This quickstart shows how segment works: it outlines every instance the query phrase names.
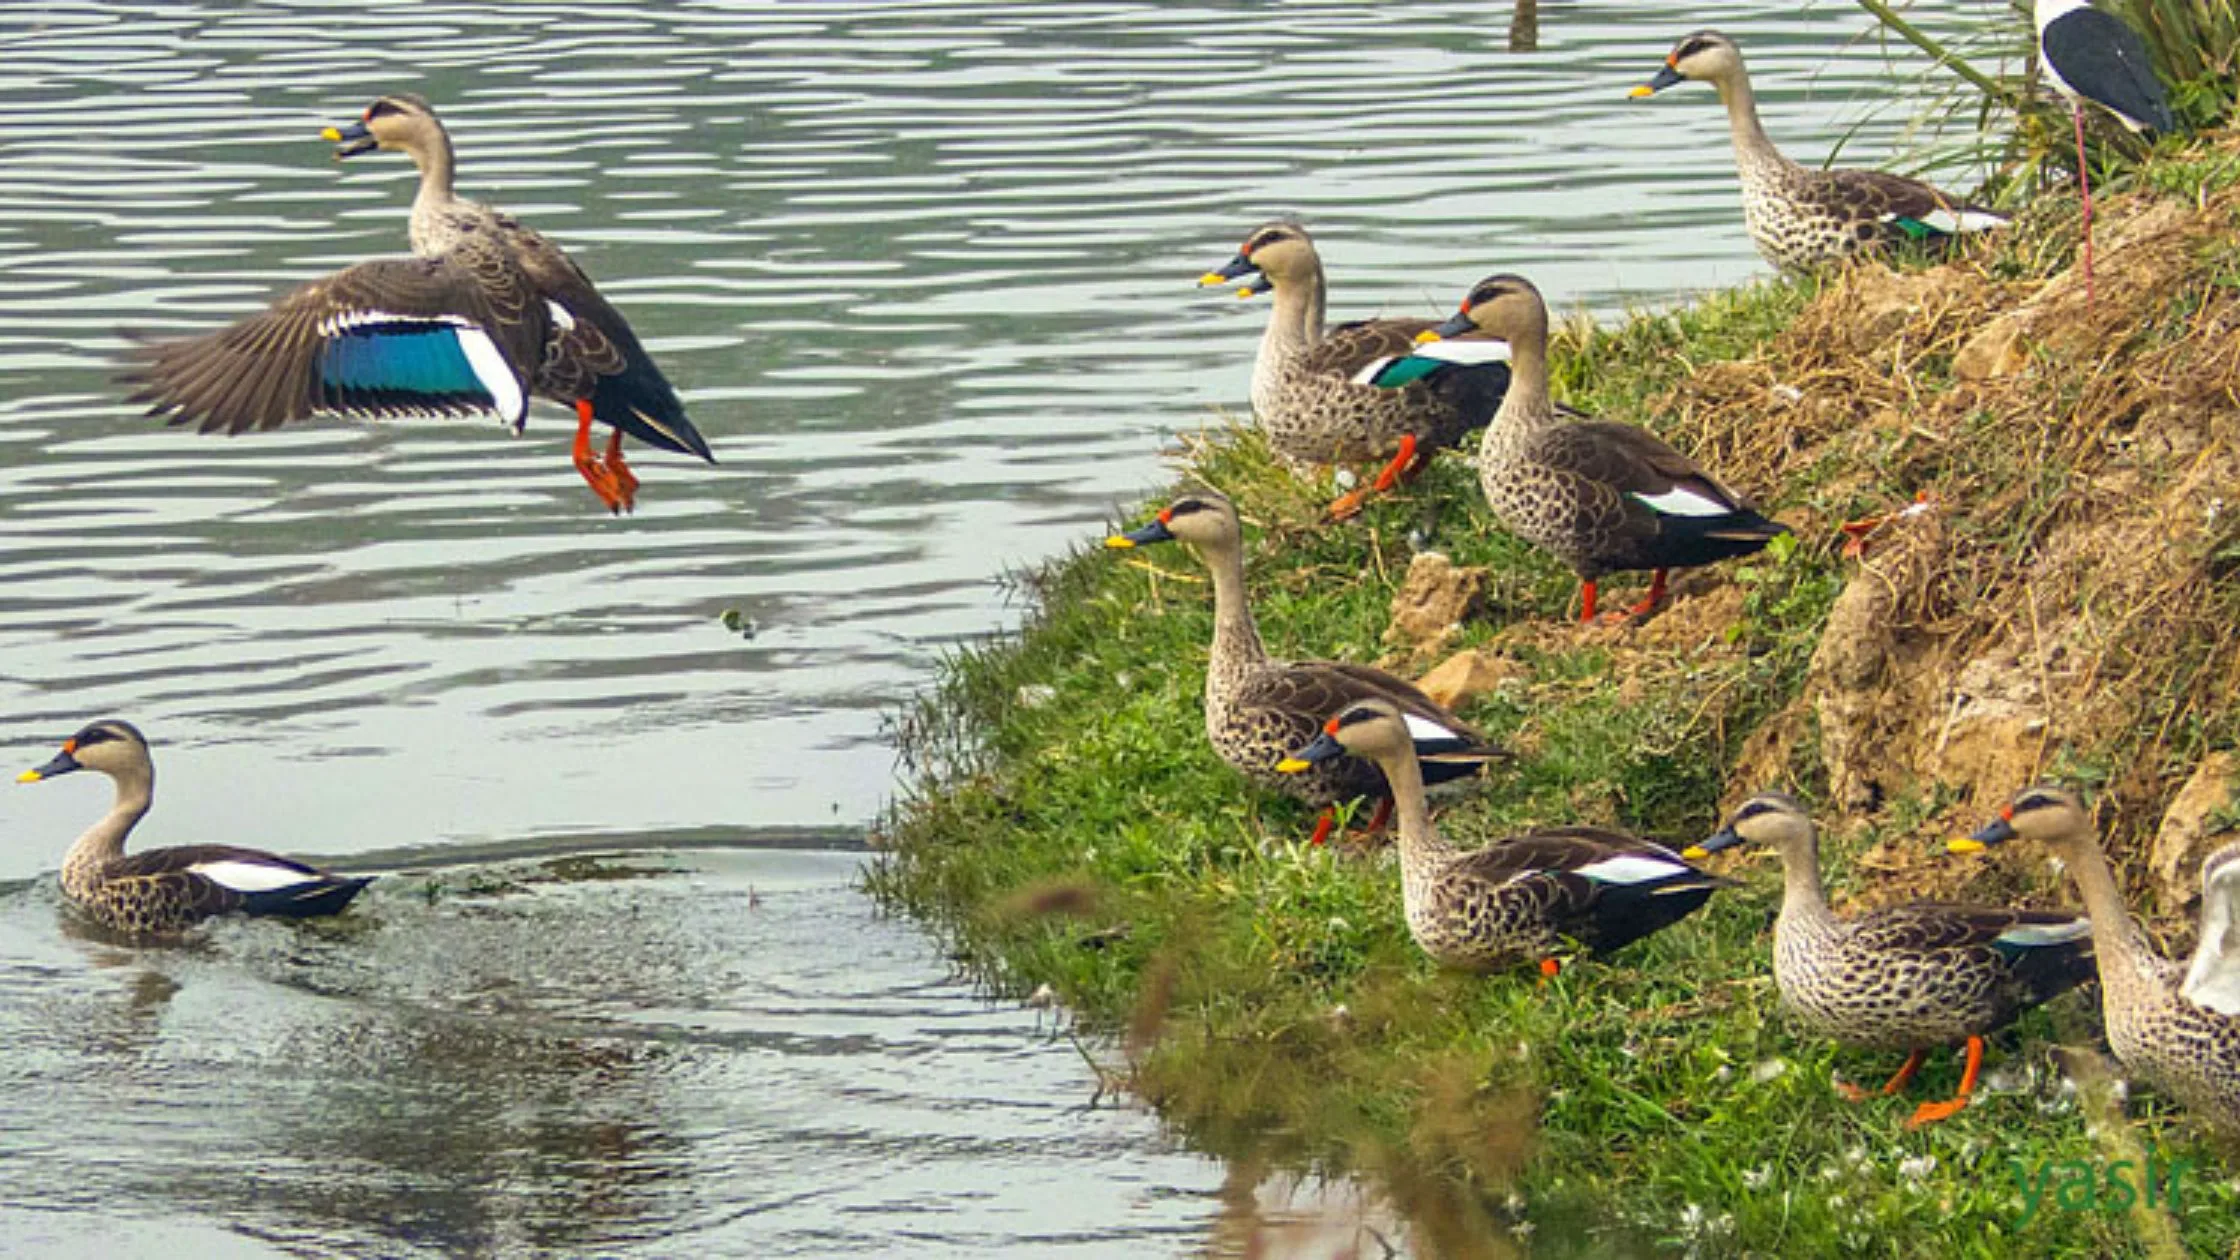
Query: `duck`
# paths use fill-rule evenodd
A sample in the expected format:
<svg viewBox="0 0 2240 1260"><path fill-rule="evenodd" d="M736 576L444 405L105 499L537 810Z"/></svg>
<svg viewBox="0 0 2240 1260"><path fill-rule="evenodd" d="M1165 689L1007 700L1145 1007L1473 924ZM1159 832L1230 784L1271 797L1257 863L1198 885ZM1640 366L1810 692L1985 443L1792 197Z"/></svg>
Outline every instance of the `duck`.
<svg viewBox="0 0 2240 1260"><path fill-rule="evenodd" d="M1919 1103L1906 1125L1913 1129L1948 1118L1968 1106L1981 1071L1986 1035L2091 978L2093 966L2092 921L2082 913L1917 901L1845 919L1835 916L1824 899L1816 827L1803 804L1785 793L1767 790L1745 800L1714 835L1682 852L1693 861L1747 842L1772 846L1784 869L1784 895L1774 930L1774 976L1783 1006L1809 1031L1843 1045L1868 1050L1906 1050L1907 1060L1879 1091L1884 1097L1902 1091L1934 1047L1965 1043L1963 1075L1952 1099ZM1840 1081L1838 1090L1855 1102L1875 1095Z"/></svg>
<svg viewBox="0 0 2240 1260"><path fill-rule="evenodd" d="M1201 276L1201 286L1243 280L1240 298L1273 291L1269 322L1260 344L1251 381L1252 407L1259 427L1278 456L1296 467L1380 462L1383 466L1369 485L1346 493L1328 507L1331 520L1358 514L1370 495L1385 493L1419 471L1438 450L1455 447L1492 417L1507 387L1506 347L1482 342L1455 342L1436 352L1416 353L1415 336L1436 320L1395 318L1366 320L1325 328L1326 279L1322 262L1307 228L1293 220L1275 220L1255 227L1228 263Z"/></svg>
<svg viewBox="0 0 2240 1260"><path fill-rule="evenodd" d="M1706 903L1713 892L1735 882L1701 871L1664 846L1619 831L1580 826L1541 829L1510 837L1472 851L1446 842L1432 821L1426 800L1422 764L1406 713L1387 699L1367 697L1331 715L1313 738L1276 764L1280 773L1303 773L1351 756L1376 763L1390 786L1397 823L1405 918L1412 939L1439 966L1481 974L1537 961L1543 977L1558 974L1558 955L1574 944L1594 955L1608 954L1683 919Z"/></svg>
<svg viewBox="0 0 2240 1260"><path fill-rule="evenodd" d="M2227 1136L2240 1136L2240 964L2232 956L2231 924L2240 886L2240 845L2222 848L2204 864L2203 933L2191 966L2183 967L2159 954L2147 942L2125 905L2092 821L2079 797L2058 785L2042 784L2021 790L1973 836L1948 843L1953 852L1974 853L2019 837L2041 843L2063 862L2091 917L2108 1044L2125 1069L2173 1098Z"/></svg>
<svg viewBox="0 0 2240 1260"><path fill-rule="evenodd" d="M1763 130L1740 49L1730 37L1713 30L1700 30L1680 38L1652 79L1632 89L1630 96L1643 99L1687 80L1710 81L1727 110L1741 185L1747 232L1760 254L1778 269L1807 269L1834 262L1862 249L1906 241L1930 241L1941 245L2008 226L2009 216L1943 192L1924 182L1882 171L1807 168L1783 156Z"/></svg>
<svg viewBox="0 0 2240 1260"><path fill-rule="evenodd" d="M1599 579L1610 572L1650 570L1650 591L1623 615L1643 617L1665 600L1668 571L1753 554L1789 530L1761 513L1689 458L1644 429L1609 421L1568 418L1551 402L1548 379L1548 314L1544 298L1530 280L1500 273L1474 285L1453 317L1417 335L1429 342L1478 332L1510 345L1512 381L1478 451L1480 488L1506 528L1564 560L1582 582L1581 622L1597 621Z"/></svg>
<svg viewBox="0 0 2240 1260"><path fill-rule="evenodd" d="M404 152L421 176L408 227L411 256L368 260L300 287L265 309L213 333L137 344L122 379L152 416L208 434L269 430L323 412L370 420L410 414L492 414L519 434L533 394L572 407L577 417L574 465L603 505L616 514L633 509L638 481L622 455L623 436L712 463L715 459L669 383L626 322L569 254L507 213L455 195L453 143L428 101L400 92L376 99L352 125L324 130L339 162L377 149ZM603 457L591 449L594 420L612 429Z"/></svg>
<svg viewBox="0 0 2240 1260"><path fill-rule="evenodd" d="M1309 843L1325 844L1335 824L1335 804L1366 797L1377 802L1367 829L1374 834L1389 820L1393 800L1387 780L1373 762L1351 757L1329 760L1307 773L1281 772L1275 767L1293 749L1311 740L1329 713L1357 700L1382 698L1403 713L1426 780L1439 784L1472 776L1507 753L1411 683L1372 666L1336 661L1271 659L1259 636L1246 593L1241 522L1232 501L1214 491L1200 490L1175 499L1142 528L1106 538L1108 548L1128 549L1175 541L1189 543L1210 573L1215 605L1215 622L1204 692L1205 730L1215 753L1251 782L1322 809Z"/></svg>
<svg viewBox="0 0 2240 1260"><path fill-rule="evenodd" d="M211 917L234 912L255 916L310 918L338 914L373 880L371 876L342 876L267 852L226 845L197 845L124 853L125 841L152 804L154 770L148 743L136 726L117 718L90 722L64 742L51 760L18 776L19 783L42 782L84 769L106 774L115 782L115 800L109 812L77 838L64 860L60 882L65 898L102 926L133 937L177 934Z"/></svg>

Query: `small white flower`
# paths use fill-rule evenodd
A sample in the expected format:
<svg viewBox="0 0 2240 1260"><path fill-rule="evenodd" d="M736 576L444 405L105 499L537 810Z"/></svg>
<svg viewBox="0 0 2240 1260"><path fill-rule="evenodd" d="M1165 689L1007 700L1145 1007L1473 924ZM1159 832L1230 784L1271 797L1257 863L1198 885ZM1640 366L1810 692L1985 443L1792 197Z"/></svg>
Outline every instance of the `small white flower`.
<svg viewBox="0 0 2240 1260"><path fill-rule="evenodd" d="M1910 1180L1918 1180L1927 1173L1934 1170L1938 1162L1934 1155L1925 1154L1902 1160L1898 1166L1899 1175Z"/></svg>
<svg viewBox="0 0 2240 1260"><path fill-rule="evenodd" d="M1751 1072L1752 1083L1762 1084L1776 1079L1785 1074L1789 1067L1788 1063L1779 1056L1761 1061L1754 1066Z"/></svg>
<svg viewBox="0 0 2240 1260"><path fill-rule="evenodd" d="M1039 683L1021 685L1016 692L1016 702L1020 708L1030 710L1037 709L1048 704L1056 698L1057 691L1054 685Z"/></svg>
<svg viewBox="0 0 2240 1260"><path fill-rule="evenodd" d="M1741 1175L1741 1182L1745 1189L1754 1191L1762 1189L1771 1181L1771 1166L1762 1166L1746 1170Z"/></svg>

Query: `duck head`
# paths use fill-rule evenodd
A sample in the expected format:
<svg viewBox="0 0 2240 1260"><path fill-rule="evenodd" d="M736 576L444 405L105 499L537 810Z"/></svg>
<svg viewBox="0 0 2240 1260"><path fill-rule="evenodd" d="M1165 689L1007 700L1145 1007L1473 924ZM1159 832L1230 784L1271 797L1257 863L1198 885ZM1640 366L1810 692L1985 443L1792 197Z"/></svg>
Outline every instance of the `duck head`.
<svg viewBox="0 0 2240 1260"><path fill-rule="evenodd" d="M1300 773L1319 763L1351 754L1373 761L1413 754L1414 742L1402 712L1390 702L1380 699L1367 699L1351 705L1327 720L1317 738L1278 762L1274 769L1281 773Z"/></svg>
<svg viewBox="0 0 2240 1260"><path fill-rule="evenodd" d="M1967 838L1949 841L1946 848L1953 853L1974 853L2019 837L2044 842L2059 851L2081 840L2096 840L2091 818L2078 795L2054 785L2037 785L2021 791L2000 810L1999 815Z"/></svg>
<svg viewBox="0 0 2240 1260"><path fill-rule="evenodd" d="M1201 549L1237 548L1241 543L1241 525L1234 506L1225 497L1210 491L1199 491L1180 497L1160 511L1152 521L1135 530L1109 536L1105 541L1108 548L1125 549L1169 541L1181 541L1194 544Z"/></svg>
<svg viewBox="0 0 2240 1260"><path fill-rule="evenodd" d="M1239 298L1249 298L1290 282L1306 280L1320 273L1321 262L1306 228L1293 220L1275 220L1254 228L1229 263L1200 277L1200 286L1220 285L1250 276L1238 292Z"/></svg>
<svg viewBox="0 0 2240 1260"><path fill-rule="evenodd" d="M91 723L64 742L59 752L47 762L18 776L18 783L38 782L82 769L90 769L117 776L145 769L150 761L146 740L134 726L121 720L109 719Z"/></svg>
<svg viewBox="0 0 2240 1260"><path fill-rule="evenodd" d="M1692 861L1744 843L1764 844L1782 852L1811 847L1815 842L1815 830L1808 811L1796 798L1778 791L1765 791L1752 796L1737 807L1718 831L1703 841L1684 850L1681 856Z"/></svg>
<svg viewBox="0 0 2240 1260"><path fill-rule="evenodd" d="M1647 97L1686 80L1708 81L1718 85L1743 74L1743 62L1738 46L1728 37L1716 31L1701 30L1682 37L1669 52L1664 65L1650 80L1632 89L1628 96L1635 98Z"/></svg>
<svg viewBox="0 0 2240 1260"><path fill-rule="evenodd" d="M445 135L428 101L416 94L399 93L382 96L366 108L358 122L339 128L329 127L321 131L321 138L338 145L334 157L339 161L379 148L412 152L433 147Z"/></svg>
<svg viewBox="0 0 2240 1260"><path fill-rule="evenodd" d="M1416 339L1421 344L1476 333L1513 344L1547 337L1547 313L1543 297L1531 282L1515 274L1497 274L1476 283L1462 302L1456 314L1440 324L1419 334Z"/></svg>

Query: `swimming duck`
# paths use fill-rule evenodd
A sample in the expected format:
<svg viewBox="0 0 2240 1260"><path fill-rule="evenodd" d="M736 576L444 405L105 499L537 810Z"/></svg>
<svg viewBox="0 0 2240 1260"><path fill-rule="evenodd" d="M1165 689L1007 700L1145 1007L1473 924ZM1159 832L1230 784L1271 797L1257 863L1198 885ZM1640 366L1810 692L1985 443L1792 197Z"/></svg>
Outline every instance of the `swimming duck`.
<svg viewBox="0 0 2240 1260"><path fill-rule="evenodd" d="M193 845L126 854L123 847L130 832L151 807L153 784L152 758L142 733L127 722L111 719L91 723L69 738L50 761L19 776L19 782L39 782L87 768L111 776L117 793L111 810L78 838L65 857L60 883L65 896L106 928L135 935L176 933L212 916L231 912L297 918L331 915L342 910L372 878L339 876L264 851L221 845Z"/></svg>
<svg viewBox="0 0 2240 1260"><path fill-rule="evenodd" d="M1301 465L1385 462L1370 486L1347 493L1329 506L1333 519L1354 515L1371 493L1383 493L1421 468L1437 450L1454 446L1493 416L1509 381L1505 347L1485 342L1454 343L1418 354L1413 338L1436 321L1425 319L1376 319L1324 328L1326 284L1323 264L1305 227L1282 219L1255 227L1229 263L1203 276L1200 284L1221 284L1249 276L1240 297L1273 291L1270 319L1255 361L1251 394L1255 418L1278 456Z"/></svg>
<svg viewBox="0 0 2240 1260"><path fill-rule="evenodd" d="M325 130L340 160L380 148L410 155L421 175L408 231L413 256L364 262L294 290L263 311L212 333L142 345L125 377L151 414L210 434L272 429L322 411L369 419L409 414L493 414L520 432L531 393L573 407L579 422L572 455L578 470L604 505L617 514L632 507L638 480L622 458L623 436L715 462L670 385L621 316L565 251L503 212L454 195L452 142L427 101L414 94L378 98L351 126ZM603 459L592 452L593 420L613 427Z"/></svg>
<svg viewBox="0 0 2240 1260"><path fill-rule="evenodd" d="M1956 1094L1949 1100L1920 1103L1908 1121L1909 1129L1947 1118L1967 1106L1980 1072L1986 1035L2092 976L2093 923L2083 914L1917 901L1841 920L1832 913L1822 891L1816 829L1801 803L1781 792L1763 792L1742 803L1717 833L1682 853L1693 860L1748 841L1774 847L1784 868L1785 892L1775 926L1774 974L1784 1007L1811 1032L1851 1047L1908 1051L1908 1058L1880 1091L1887 1096L1905 1087L1931 1048L1965 1041L1967 1061ZM1839 1087L1855 1102L1871 1095L1845 1083Z"/></svg>
<svg viewBox="0 0 2240 1260"><path fill-rule="evenodd" d="M1703 905L1714 891L1733 882L1698 870L1667 848L1622 832L1586 827L1547 828L1496 841L1483 849L1462 850L1443 839L1429 816L1418 749L1406 714L1388 700L1373 697L1350 704L1327 720L1317 735L1276 765L1282 773L1302 773L1350 756L1374 761L1390 785L1397 819L1405 914L1410 934L1426 954L1445 967L1483 972L1538 960L1544 975L1556 972L1554 956L1573 942L1595 953L1608 953L1672 924Z"/></svg>
<svg viewBox="0 0 2240 1260"><path fill-rule="evenodd" d="M1329 714L1359 699L1382 698L1403 712L1427 780L1438 783L1473 775L1487 762L1507 755L1409 682L1373 667L1343 662L1273 660L1265 651L1247 602L1241 525L1234 506L1224 496L1202 490L1177 499L1142 528L1107 538L1109 548L1131 548L1178 540L1191 544L1210 573L1215 603L1215 623L1205 688L1205 726L1210 743L1224 760L1254 783L1323 808L1311 842L1324 843L1333 827L1335 803L1371 796L1378 802L1368 829L1380 828L1393 805L1386 778L1372 762L1350 757L1329 760L1308 773L1278 772L1277 763L1313 737Z"/></svg>
<svg viewBox="0 0 2240 1260"><path fill-rule="evenodd" d="M1788 529L1764 517L1689 458L1645 430L1611 421L1567 421L1550 401L1547 363L1548 313L1539 290L1520 276L1503 274L1483 280L1469 292L1456 315L1418 336L1433 340L1479 331L1511 346L1512 381L1478 453L1481 488L1497 516L1510 530L1561 558L1582 580L1582 621L1596 620L1599 578L1612 571L1652 570L1651 590L1627 614L1644 615L1664 599L1668 569L1699 565L1756 552Z"/></svg>
<svg viewBox="0 0 2240 1260"><path fill-rule="evenodd" d="M2204 864L2203 934L2191 968L2182 968L2153 951L2130 916L2088 814L2075 794L2043 784L2020 792L1982 829L1947 846L1956 852L1973 852L2019 837L2040 841L2062 860L2092 918L2108 1043L2124 1067L2229 1134L2240 1135L2240 965L2232 956L2231 926L2240 884L2240 846L2226 846Z"/></svg>
<svg viewBox="0 0 2240 1260"><path fill-rule="evenodd" d="M1753 91L1738 46L1718 31L1703 30L1680 38L1655 76L1630 93L1644 98L1688 79L1712 82L1728 113L1741 184L1747 232L1760 254L1778 268L1807 268L1833 261L1864 247L1907 240L1945 241L2006 226L2008 217L1940 191L1920 181L1882 171L1809 169L1785 158L1767 136L1758 118Z"/></svg>

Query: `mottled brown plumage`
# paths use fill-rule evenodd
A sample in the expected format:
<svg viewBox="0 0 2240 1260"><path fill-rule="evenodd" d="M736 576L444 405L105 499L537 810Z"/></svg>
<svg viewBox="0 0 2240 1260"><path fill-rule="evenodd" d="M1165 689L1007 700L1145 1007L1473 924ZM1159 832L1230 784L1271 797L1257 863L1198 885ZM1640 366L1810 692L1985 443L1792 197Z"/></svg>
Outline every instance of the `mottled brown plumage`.
<svg viewBox="0 0 2240 1260"><path fill-rule="evenodd" d="M262 851L223 845L192 845L127 854L122 850L127 836L152 804L153 765L144 737L131 724L113 719L91 723L73 736L49 762L18 777L20 782L37 782L88 768L111 776L117 794L110 812L77 839L65 859L60 882L66 898L108 929L135 936L176 933L214 915L232 912L287 917L312 917L340 912L371 879L340 876Z"/></svg>
<svg viewBox="0 0 2240 1260"><path fill-rule="evenodd" d="M1663 597L1665 570L1750 554L1787 529L1763 516L1693 461L1648 431L1614 422L1569 419L1558 412L1548 392L1548 314L1541 293L1523 277L1497 274L1474 286L1456 315L1424 335L1438 338L1476 332L1507 342L1513 352L1511 385L1478 451L1480 484L1489 504L1507 528L1563 560L1583 581L1583 620L1596 617L1598 579L1614 571L1652 570L1651 593L1632 611L1645 613Z"/></svg>
<svg viewBox="0 0 2240 1260"><path fill-rule="evenodd" d="M1462 720L1409 683L1374 667L1344 662L1275 660L1268 657L1250 612L1245 587L1241 525L1231 502L1215 493L1199 492L1177 499L1147 527L1108 539L1108 546L1130 547L1175 540L1191 543L1210 573L1217 608L1205 690L1205 726L1210 743L1224 760L1255 783L1321 807L1361 797L1390 798L1385 777L1372 762L1352 757L1335 758L1302 775L1277 773L1276 764L1313 737L1330 714L1362 699L1379 698L1392 703L1410 719L1429 779L1436 783L1475 774L1486 761L1505 755Z"/></svg>
<svg viewBox="0 0 2240 1260"><path fill-rule="evenodd" d="M1722 830L1686 855L1713 852L1749 841L1773 846L1784 865L1785 893L1775 928L1774 975L1785 1008L1806 1030L1842 1044L1869 1049L1908 1050L1910 1059L1884 1092L1892 1092L1911 1076L1927 1048L1968 1042L1969 1066L1954 1100L1920 1104L1911 1125L1943 1119L1966 1105L1982 1058L1982 1036L2011 1022L2022 1012L2090 979L2093 960L2092 925L2082 914L1919 901L1840 920L1828 908L1821 885L1816 830L1801 804L1784 794L1768 791L1738 807Z"/></svg>
<svg viewBox="0 0 2240 1260"><path fill-rule="evenodd" d="M1391 786L1398 825L1405 914L1411 935L1427 955L1446 967L1482 972L1548 959L1575 946L1605 954L1661 929L1699 908L1714 890L1731 882L1698 871L1664 847L1621 832L1589 827L1548 828L1496 841L1482 850L1462 850L1445 841L1430 819L1419 759L1401 711L1388 700L1368 699L1333 712L1315 739L1295 749L1280 767L1300 774L1349 755L1375 762Z"/></svg>
<svg viewBox="0 0 2240 1260"><path fill-rule="evenodd" d="M1749 235L1761 254L1778 268L1806 268L1829 262L1866 247L1908 240L1948 239L2005 226L2007 217L1940 191L1920 181L1880 171L1808 169L1784 157L1766 135L1756 113L1754 94L1738 48L1729 38L1715 31L1698 31L1682 38L1668 56L1665 67L1633 94L1643 97L1688 79L1712 82L1728 112Z"/></svg>
<svg viewBox="0 0 2240 1260"><path fill-rule="evenodd" d="M380 147L405 151L422 175L409 226L413 257L372 260L303 286L262 312L210 333L138 346L124 377L151 413L202 432L232 434L271 429L324 411L370 419L415 414L492 414L519 429L531 394L578 408L577 464L596 493L616 511L630 507L636 483L620 456L622 434L713 462L706 443L685 416L681 402L625 321L566 252L508 214L454 195L452 143L425 100L400 93L379 99L348 131L330 131L341 158ZM588 425L594 419L615 429L603 465L589 454Z"/></svg>
<svg viewBox="0 0 2240 1260"><path fill-rule="evenodd" d="M2104 1018L2110 1047L2126 1069L2227 1135L2240 1138L2240 1010L2219 1009L2228 994L2215 980L2232 964L2226 958L2197 959L2199 980L2149 946L2129 913L2088 814L2076 796L2058 787L2038 786L2020 792L1989 825L1953 847L1962 851L2021 837L2042 842L2062 860L2092 916ZM2228 948L2234 886L2216 877L2233 872L2240 850L2227 848L2204 864L2205 901L2202 947L2217 955Z"/></svg>
<svg viewBox="0 0 2240 1260"><path fill-rule="evenodd" d="M1255 228L1229 263L1205 278L1208 283L1255 276L1241 291L1247 294L1273 290L1270 319L1255 362L1251 392L1255 418L1276 454L1299 466L1393 461L1376 480L1382 490L1440 450L1453 447L1488 421L1499 404L1509 376L1506 365L1488 356L1484 362L1422 363L1404 374L1406 383L1383 387L1363 377L1414 353L1416 336L1435 321L1423 319L1376 319L1324 328L1326 285L1323 265L1308 232L1296 222L1274 221ZM1351 497L1334 510L1341 515L1360 501Z"/></svg>

